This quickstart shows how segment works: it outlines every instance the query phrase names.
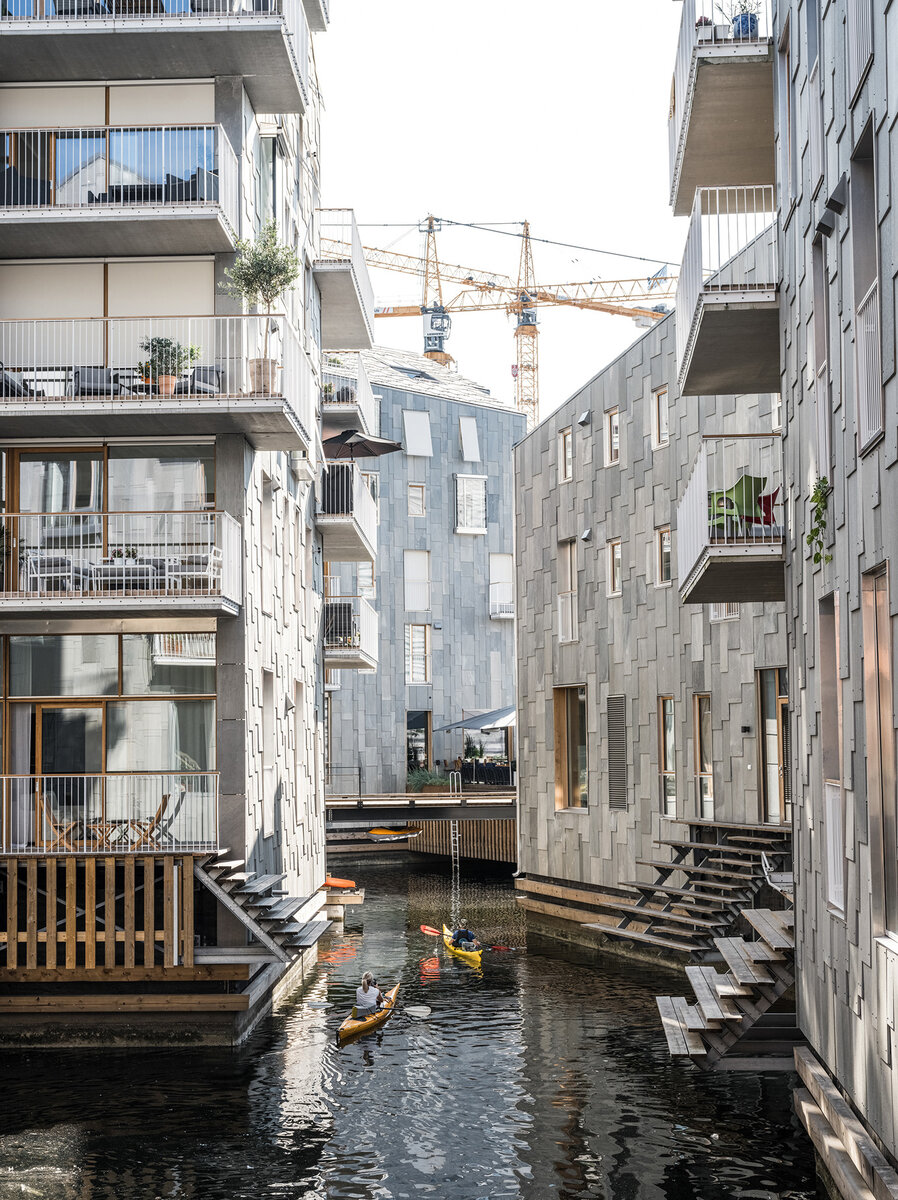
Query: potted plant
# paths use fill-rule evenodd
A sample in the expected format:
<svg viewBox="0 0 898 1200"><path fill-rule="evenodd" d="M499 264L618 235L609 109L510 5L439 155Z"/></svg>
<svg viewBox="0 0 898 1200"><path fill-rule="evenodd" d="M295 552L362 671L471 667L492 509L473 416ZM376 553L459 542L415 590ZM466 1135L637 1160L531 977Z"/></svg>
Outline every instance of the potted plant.
<svg viewBox="0 0 898 1200"><path fill-rule="evenodd" d="M712 40L714 32L714 27L711 18L706 15L701 15L695 22L697 41L708 41Z"/></svg>
<svg viewBox="0 0 898 1200"><path fill-rule="evenodd" d="M146 362L139 364L139 368L148 369L150 377L155 383L161 396L169 396L173 394L181 373L200 357L200 348L194 345L185 345L172 337L152 336L142 340L138 347L148 355Z"/></svg>
<svg viewBox="0 0 898 1200"><path fill-rule="evenodd" d="M263 356L258 359L250 359L251 386L255 394L270 394L277 390L277 364L269 356L270 319L273 305L295 284L301 274L301 263L295 251L279 242L276 222L271 220L264 225L256 241L238 240L236 260L232 268L224 268L227 281L218 285L227 293L249 305L263 305L265 309Z"/></svg>
<svg viewBox="0 0 898 1200"><path fill-rule="evenodd" d="M730 0L725 4L719 2L717 6L721 14L730 22L733 38L737 40L753 40L757 38L759 26L759 16L761 9L761 0Z"/></svg>
<svg viewBox="0 0 898 1200"><path fill-rule="evenodd" d="M409 771L407 778L407 793L431 793L448 792L451 783L447 777L424 768Z"/></svg>

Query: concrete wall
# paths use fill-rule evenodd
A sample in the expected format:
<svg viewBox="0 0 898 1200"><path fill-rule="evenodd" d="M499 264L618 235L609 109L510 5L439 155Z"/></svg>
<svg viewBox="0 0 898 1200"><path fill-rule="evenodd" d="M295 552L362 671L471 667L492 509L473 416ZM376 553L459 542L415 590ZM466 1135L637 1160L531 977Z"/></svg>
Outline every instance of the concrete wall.
<svg viewBox="0 0 898 1200"><path fill-rule="evenodd" d="M798 1016L811 1044L893 1155L898 1149L894 1028L898 1019L898 941L887 933L882 862L895 859L896 848L882 838L883 797L867 784L871 758L880 754L880 738L869 739L864 721L872 704L872 689L865 689L862 595L865 574L887 564L890 569L889 625L893 625L898 591L890 561L898 555L898 474L898 393L894 289L897 227L891 195L896 179L894 132L898 98L888 82L898 40L898 12L882 0L873 0L873 58L853 107L846 77L846 0L821 4L822 121L825 132L824 177L820 188L810 174L810 125L821 102L821 86L808 83L807 4L779 2L776 7L777 37L790 19L798 118L792 133L799 167L794 211L787 222L788 201L781 211L780 234L783 394L786 414L785 471L792 517L787 573L787 613L794 710L794 775L797 890L796 937ZM833 447L830 463L818 442L814 389L809 385L821 363L814 346L815 321L812 251L814 229L843 172L853 179L851 156L871 114L876 144L876 225L878 230L885 427L883 439L865 455L859 456L853 275L855 237L864 233L847 206L826 243L829 316L824 348L832 397ZM824 729L822 699L833 676L821 659L820 601L831 596L838 599L840 653L834 693L842 698L842 733L830 739ZM827 474L832 484L826 542L832 561L815 564L804 541L810 525L810 491L815 478ZM840 804L827 811L824 801L824 750L830 762L842 755ZM845 875L844 910L832 903L833 865L841 859ZM783 64L777 72L779 145L785 146ZM885 655L894 672L894 629ZM892 788L884 807L896 802Z"/></svg>
<svg viewBox="0 0 898 1200"><path fill-rule="evenodd" d="M519 869L524 873L611 887L630 880L655 878L654 869L636 866L636 859L668 857L652 843L670 823L661 817L657 705L659 694L675 697L678 817L699 816L694 776L693 695L710 691L712 703L715 819L730 822L761 821L756 670L786 665L785 626L782 605L745 605L736 620L712 622L707 608L683 605L678 600L676 511L703 433L770 433L772 397L677 397L674 316L670 316L647 332L536 429L517 448L515 466L518 618L517 641L519 708ZM553 687L587 685L588 808L555 810ZM609 808L605 711L608 695L626 696L628 780L625 809ZM560 541L577 539L579 640L563 645L556 634ZM653 449L652 392L666 385L669 390L670 438L668 446ZM672 526L672 583L658 587L655 552L657 527ZM622 539L622 588L620 596L607 597L606 541ZM620 462L605 465L606 411L620 409ZM574 426L573 480L559 483L558 434Z"/></svg>
<svg viewBox="0 0 898 1200"><path fill-rule="evenodd" d="M375 607L379 617L379 668L373 675L350 671L336 673L339 689L331 693L331 760L335 790L361 787L363 792L404 791L406 778L406 711L432 709L434 730L461 717L462 711L481 712L514 703L514 622L489 619L489 554L513 552L512 448L524 432L524 418L513 410L408 391L374 382L374 392L381 396L381 437L403 442L403 408L429 412L434 456L427 458L396 452L362 465L378 472L380 503ZM487 475L487 535L455 534L456 474ZM404 599L404 550L430 551L431 611L407 614ZM406 685L405 623L430 623L432 663L430 685ZM476 419L481 456L480 463L462 461L458 418L465 416ZM433 735L433 757L453 761L464 749L461 731ZM426 517L408 518L408 483L423 483L426 488ZM341 570L346 593L355 586L355 569L345 565Z"/></svg>

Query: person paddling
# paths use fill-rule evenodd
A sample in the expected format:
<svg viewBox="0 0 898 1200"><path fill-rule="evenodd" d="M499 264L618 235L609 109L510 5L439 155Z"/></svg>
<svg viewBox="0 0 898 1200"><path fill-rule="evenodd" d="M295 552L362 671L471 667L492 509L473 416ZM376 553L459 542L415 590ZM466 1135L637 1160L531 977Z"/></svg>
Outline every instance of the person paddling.
<svg viewBox="0 0 898 1200"><path fill-rule="evenodd" d="M371 972L365 972L362 978L361 986L357 988L356 999L356 1018L362 1020L374 1014L385 1001L384 995L378 988Z"/></svg>
<svg viewBox="0 0 898 1200"><path fill-rule="evenodd" d="M475 935L467 926L466 920L462 919L458 928L453 932L452 939L452 945L456 948L468 951L475 951L480 948L480 944Z"/></svg>

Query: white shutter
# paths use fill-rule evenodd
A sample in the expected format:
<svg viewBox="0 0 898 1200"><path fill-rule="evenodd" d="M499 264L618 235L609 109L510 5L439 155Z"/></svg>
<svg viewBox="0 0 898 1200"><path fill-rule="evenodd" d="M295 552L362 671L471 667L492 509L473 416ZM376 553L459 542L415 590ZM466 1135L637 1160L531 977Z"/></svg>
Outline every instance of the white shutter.
<svg viewBox="0 0 898 1200"><path fill-rule="evenodd" d="M462 456L465 461L474 462L479 462L481 458L479 444L478 432L476 418L469 417L460 417L459 422Z"/></svg>
<svg viewBox="0 0 898 1200"><path fill-rule="evenodd" d="M433 457L433 452L429 416L426 412L403 410L403 421L405 440L405 450L408 455L412 456Z"/></svg>
<svg viewBox="0 0 898 1200"><path fill-rule="evenodd" d="M405 607L407 611L427 611L430 607L430 553L426 551L405 550L404 555L404 591Z"/></svg>

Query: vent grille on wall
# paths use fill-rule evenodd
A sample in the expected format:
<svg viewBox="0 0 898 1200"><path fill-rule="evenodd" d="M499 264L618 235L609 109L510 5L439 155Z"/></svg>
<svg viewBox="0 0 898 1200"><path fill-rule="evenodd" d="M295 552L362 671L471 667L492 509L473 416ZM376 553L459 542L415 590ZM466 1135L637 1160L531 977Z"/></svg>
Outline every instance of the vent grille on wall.
<svg viewBox="0 0 898 1200"><path fill-rule="evenodd" d="M608 766L608 787L609 807L613 809L622 809L627 807L628 762L627 756L626 713L626 698L622 696L609 696L607 700L606 723Z"/></svg>

